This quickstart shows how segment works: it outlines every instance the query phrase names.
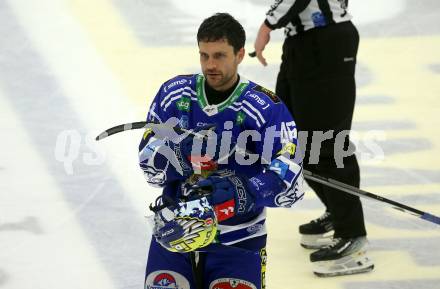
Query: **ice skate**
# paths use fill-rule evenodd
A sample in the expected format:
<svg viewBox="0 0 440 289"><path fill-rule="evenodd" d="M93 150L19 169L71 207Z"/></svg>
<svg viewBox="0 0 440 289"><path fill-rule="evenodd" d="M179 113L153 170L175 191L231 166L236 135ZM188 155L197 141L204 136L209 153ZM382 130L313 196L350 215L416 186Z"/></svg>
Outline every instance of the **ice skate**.
<svg viewBox="0 0 440 289"><path fill-rule="evenodd" d="M330 214L329 212L325 212L323 215L318 218L313 220L308 223L304 224L299 227L299 231L301 235L301 239L300 243L304 248L311 249L320 249L331 244L333 235L333 225L331 221Z"/></svg>
<svg viewBox="0 0 440 289"><path fill-rule="evenodd" d="M330 277L335 276L355 274L373 271L374 265L370 258L367 255L366 247L367 241L365 237L359 237L357 238L351 238L345 239L339 238L335 238L332 244L315 252L310 255L310 259L314 266L314 273L320 277Z"/></svg>

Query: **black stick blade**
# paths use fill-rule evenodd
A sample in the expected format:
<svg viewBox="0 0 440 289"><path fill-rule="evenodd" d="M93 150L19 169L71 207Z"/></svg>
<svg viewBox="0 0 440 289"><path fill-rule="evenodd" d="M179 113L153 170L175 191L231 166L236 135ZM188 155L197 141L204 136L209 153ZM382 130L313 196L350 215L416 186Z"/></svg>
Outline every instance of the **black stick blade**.
<svg viewBox="0 0 440 289"><path fill-rule="evenodd" d="M139 122L128 123L124 124L113 127L106 130L97 136L96 139L98 141L105 138L109 136L123 131L137 129L145 128L147 126L147 122L143 121Z"/></svg>

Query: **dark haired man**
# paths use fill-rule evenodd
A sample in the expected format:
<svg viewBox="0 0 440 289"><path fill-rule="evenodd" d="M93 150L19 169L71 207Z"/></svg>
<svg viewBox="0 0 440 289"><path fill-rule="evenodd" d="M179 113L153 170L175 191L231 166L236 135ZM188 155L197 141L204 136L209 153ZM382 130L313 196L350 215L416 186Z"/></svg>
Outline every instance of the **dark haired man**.
<svg viewBox="0 0 440 289"><path fill-rule="evenodd" d="M217 235L214 241L198 240L201 235L207 236L206 231L200 231L204 221L212 225L212 220L194 220L202 222L196 233L181 223L174 222L173 213L156 213L155 235L149 249L145 281L146 288L172 287L181 288L264 288L266 253L265 207L290 207L303 196L302 183L302 164L295 159L297 140L295 124L285 105L271 92L238 74L237 69L244 56L245 33L243 27L230 14L218 13L204 20L199 28L197 36L202 74L180 75L164 83L159 90L150 108L147 118L150 122L169 123L173 119L181 128L198 133L209 124L215 124L212 134L216 135L215 142L208 145L203 144L204 155L194 154L194 134L186 135L175 141L171 139L165 140L149 130L144 134L139 147L140 165L148 182L163 188L162 198L178 202L193 198L197 189L203 188L209 191L206 196L218 222ZM195 207L190 213L202 211L208 207ZM165 152L174 151L175 156L160 152ZM187 208L184 202L179 208Z"/></svg>

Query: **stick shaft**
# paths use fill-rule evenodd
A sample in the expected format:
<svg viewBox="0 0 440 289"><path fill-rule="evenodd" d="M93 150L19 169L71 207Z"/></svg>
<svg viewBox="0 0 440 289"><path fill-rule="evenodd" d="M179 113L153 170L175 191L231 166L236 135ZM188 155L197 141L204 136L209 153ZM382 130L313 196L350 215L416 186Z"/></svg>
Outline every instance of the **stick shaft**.
<svg viewBox="0 0 440 289"><path fill-rule="evenodd" d="M400 211L411 214L420 218L431 222L440 225L440 218L436 216L426 212L417 209L395 201L360 189L338 181L330 178L325 178L306 170L303 170L304 177L309 180L314 181L347 193L361 197L370 199L391 205L391 207Z"/></svg>

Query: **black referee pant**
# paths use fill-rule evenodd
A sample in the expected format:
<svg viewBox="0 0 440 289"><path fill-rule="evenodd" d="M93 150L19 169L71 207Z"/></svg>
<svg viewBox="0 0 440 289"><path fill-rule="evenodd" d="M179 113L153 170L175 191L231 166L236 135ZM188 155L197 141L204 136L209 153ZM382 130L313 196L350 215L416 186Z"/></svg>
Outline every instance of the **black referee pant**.
<svg viewBox="0 0 440 289"><path fill-rule="evenodd" d="M294 117L299 131L308 131L308 137L304 160L304 168L321 176L332 178L359 188L360 174L357 160L354 154L343 159L343 168L338 168L335 159L334 147L337 134L351 129L352 120L356 94L355 80L354 76L359 39L358 31L351 22L344 22L310 30L286 39L283 46L282 62L277 80L276 89L277 95L286 103ZM362 236L366 236L362 206L358 197L343 192L312 181L307 181L308 185L313 189L331 214L334 223L335 237L349 238ZM325 131L333 130L333 138L322 142L318 163L310 156L313 131ZM348 134L345 140L345 150L349 144Z"/></svg>

